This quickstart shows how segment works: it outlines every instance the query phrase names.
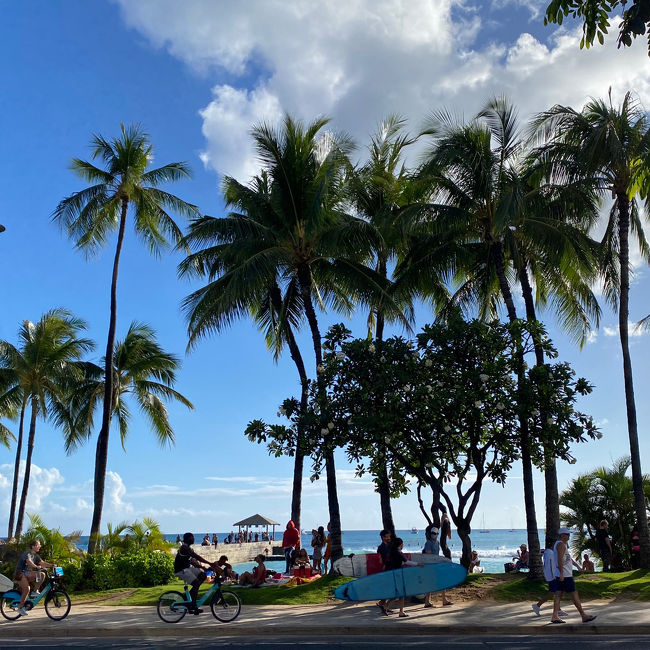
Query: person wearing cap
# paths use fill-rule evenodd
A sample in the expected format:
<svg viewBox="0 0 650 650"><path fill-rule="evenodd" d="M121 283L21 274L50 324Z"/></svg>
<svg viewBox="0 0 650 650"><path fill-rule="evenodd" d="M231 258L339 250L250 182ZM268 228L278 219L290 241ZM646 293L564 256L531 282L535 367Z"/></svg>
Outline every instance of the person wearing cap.
<svg viewBox="0 0 650 650"><path fill-rule="evenodd" d="M433 525L429 525L425 530L426 543L421 553L426 554L440 555L439 529ZM435 607L431 601L432 593L425 593L424 608L428 608ZM442 602L443 606L452 605L453 603L447 598L445 590L442 590Z"/></svg>
<svg viewBox="0 0 650 650"><path fill-rule="evenodd" d="M556 624L561 624L566 622L559 618L559 609L562 593L566 593L571 594L574 605L580 614L584 624L595 620L596 615L588 615L582 607L573 577L573 564L575 564L568 550L568 543L571 533L570 529L562 527L558 530L559 540L554 544L555 562L555 578L549 585L549 589L554 592L554 602L551 623Z"/></svg>

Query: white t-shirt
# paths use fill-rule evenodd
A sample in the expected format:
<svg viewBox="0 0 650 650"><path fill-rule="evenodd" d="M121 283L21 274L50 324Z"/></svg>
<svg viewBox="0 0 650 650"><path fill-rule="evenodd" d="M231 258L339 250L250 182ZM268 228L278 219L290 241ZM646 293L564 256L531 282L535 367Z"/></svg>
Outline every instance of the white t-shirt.
<svg viewBox="0 0 650 650"><path fill-rule="evenodd" d="M551 582L555 577L555 568L556 562L555 557L555 553L553 549L545 549L542 557L543 561L543 569L544 577L547 582Z"/></svg>

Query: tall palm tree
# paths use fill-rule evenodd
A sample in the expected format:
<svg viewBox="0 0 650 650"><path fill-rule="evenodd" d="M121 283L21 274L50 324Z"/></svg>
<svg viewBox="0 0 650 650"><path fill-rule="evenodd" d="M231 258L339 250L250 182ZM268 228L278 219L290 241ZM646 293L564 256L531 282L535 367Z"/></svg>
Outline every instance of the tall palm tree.
<svg viewBox="0 0 650 650"><path fill-rule="evenodd" d="M126 127L122 124L120 137L109 140L100 135L94 135L91 140L92 159L100 158L104 165L103 169L89 162L75 158L72 162L72 170L92 185L69 196L59 203L53 214L53 219L64 228L77 247L92 254L105 245L110 234L117 229L117 240L114 258L110 294L110 315L105 358L105 387L102 423L97 443L94 483L94 508L90 534L89 553L94 551L101 524L111 416L113 350L115 341L117 309L117 279L129 208L132 212L134 229L152 253L156 254L171 241L177 244L182 238L182 232L166 210L188 217L199 216L196 207L161 189L160 185L190 177L190 170L185 162L175 162L150 170L153 151L148 135L137 125Z"/></svg>
<svg viewBox="0 0 650 650"><path fill-rule="evenodd" d="M263 169L268 178L268 191L260 192L228 178L225 182L229 204L246 204L245 214L233 215L219 226L213 249L206 248L205 255L212 255L214 275L221 278L188 297L184 304L189 317L190 336L210 322L206 317L213 309L218 319L234 312L231 308L245 314L252 304L241 297L246 290L257 300L277 284L284 292L286 304L299 306L309 325L314 350L317 382L322 358L321 338L314 300L322 308L331 304L335 309L350 310L357 302L368 303L371 295L383 291L389 303L385 280L363 264L371 249L374 231L365 221L349 216L339 208L342 201L341 181L349 165L345 159L352 146L346 137L329 134L318 136L329 121L323 117L305 125L286 115L280 130L265 124L254 127L252 133ZM325 439L325 462L334 559L342 553L340 518L336 483L333 444Z"/></svg>
<svg viewBox="0 0 650 650"><path fill-rule="evenodd" d="M294 334L304 320L301 299L295 278L288 282L283 294L281 277L263 274L259 279L254 269L255 251L265 246L264 239L275 237L272 224L268 223L270 194L268 173L263 172L245 186L230 177L225 177L222 184L226 207L233 210L224 218L204 217L192 221L184 242L189 247L203 247L188 256L179 266L179 274L207 277L208 284L188 297L184 304L189 317L189 347L193 347L199 339L211 332L219 332L238 318L251 315L265 335L266 342L277 360L286 344L299 375L301 387L301 409L304 414L307 408L309 382L303 358ZM295 447L291 512L291 518L300 529L302 484L305 451L303 425L299 422Z"/></svg>
<svg viewBox="0 0 650 650"><path fill-rule="evenodd" d="M173 388L180 362L176 356L164 351L156 339L155 332L149 326L133 322L123 340L115 343L111 384L113 392L112 405L112 415L119 429L122 447L125 448L131 416L128 397L134 402L147 420L159 444L164 445L174 442L174 433L170 423L165 402L173 400L193 409L191 402ZM86 367L85 377L70 394L66 403L58 406L53 413L56 422L64 429L66 451L72 452L89 439L94 431L94 415L103 397L106 383L103 366Z"/></svg>
<svg viewBox="0 0 650 650"><path fill-rule="evenodd" d="M609 102L592 98L580 112L568 107L558 105L536 117L536 124L542 137L548 139L539 152L553 164L556 175L561 179L590 179L597 190L612 197L613 203L602 244L604 250L602 271L605 283L606 296L614 309L618 308L619 332L622 353L627 420L636 514L639 526L642 568L650 568L650 533L647 520L648 503L644 495L631 358L629 347L629 286L630 278L629 239L630 229L636 237L641 253L646 261L650 259L650 250L645 235L637 197L645 198L647 207L650 172L650 135L647 116L641 106L633 98L630 92L626 93L620 106L613 106L610 93Z"/></svg>
<svg viewBox="0 0 650 650"><path fill-rule="evenodd" d="M15 531L9 531L9 537L20 537L24 521L26 501L28 493L37 422L38 417L46 418L67 399L67 393L74 384L82 378L85 363L80 361L84 354L94 348L94 343L89 339L78 336L86 329L86 323L63 309L55 309L45 313L37 323L25 321L18 332L19 343L17 347L6 341L0 341L0 365L10 377L9 389L21 394L23 416L26 408L30 407L30 421L23 484L16 522ZM20 466L20 456L17 456L15 468ZM17 476L14 475L14 487L17 492ZM15 508L15 497L11 497Z"/></svg>
<svg viewBox="0 0 650 650"><path fill-rule="evenodd" d="M367 263L384 279L389 278L389 267L394 265L405 250L408 238L415 235L414 228L418 221L410 218L405 208L422 199L427 186L416 178L406 167L404 159L407 148L417 141L418 136L413 137L405 132L406 120L396 115L390 115L380 125L377 133L372 135L368 159L364 164L351 170L346 181L348 199L356 214L367 220L376 229L378 245L372 252L372 257ZM390 501L390 486L385 464L379 459L377 468L376 483L380 498L383 528L395 532ZM393 312L379 294L379 301L370 305L369 320L369 336L373 330L377 341L383 341L386 319L394 320L401 315ZM393 282L390 286L392 299L400 306L400 311L412 322L412 309L413 291L401 291L400 282Z"/></svg>

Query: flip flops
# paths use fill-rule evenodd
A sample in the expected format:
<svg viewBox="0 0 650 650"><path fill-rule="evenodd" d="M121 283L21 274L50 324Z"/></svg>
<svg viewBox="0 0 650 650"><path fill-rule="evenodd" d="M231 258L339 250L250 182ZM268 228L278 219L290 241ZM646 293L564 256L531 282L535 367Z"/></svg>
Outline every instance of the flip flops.
<svg viewBox="0 0 650 650"><path fill-rule="evenodd" d="M551 621L552 624L563 624L567 623L565 621L560 619L556 619Z"/></svg>
<svg viewBox="0 0 650 650"><path fill-rule="evenodd" d="M588 623L596 619L598 617L595 615L591 615L586 618L582 620L582 623Z"/></svg>

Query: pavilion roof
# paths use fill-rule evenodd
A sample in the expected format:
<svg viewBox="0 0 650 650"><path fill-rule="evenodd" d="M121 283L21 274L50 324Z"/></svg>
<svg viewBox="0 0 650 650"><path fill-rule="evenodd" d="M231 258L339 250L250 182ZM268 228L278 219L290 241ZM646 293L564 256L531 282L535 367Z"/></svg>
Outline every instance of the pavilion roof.
<svg viewBox="0 0 650 650"><path fill-rule="evenodd" d="M266 525L275 526L279 526L280 524L266 517L259 514L254 515L233 524L233 526L268 526Z"/></svg>

